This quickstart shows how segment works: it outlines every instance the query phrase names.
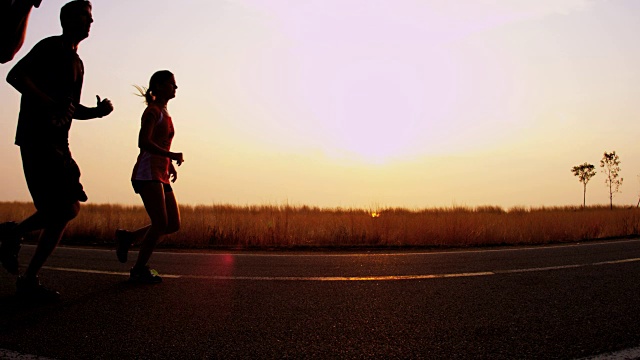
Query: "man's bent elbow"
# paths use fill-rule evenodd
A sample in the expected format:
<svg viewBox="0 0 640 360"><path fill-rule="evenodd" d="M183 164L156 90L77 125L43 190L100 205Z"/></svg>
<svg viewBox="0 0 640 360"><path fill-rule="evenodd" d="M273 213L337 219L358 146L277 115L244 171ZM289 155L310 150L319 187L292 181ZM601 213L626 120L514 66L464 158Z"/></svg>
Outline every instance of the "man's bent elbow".
<svg viewBox="0 0 640 360"><path fill-rule="evenodd" d="M6 82L16 89L16 90L20 91L20 87L21 89L19 78L13 70L12 70L7 74L6 81Z"/></svg>

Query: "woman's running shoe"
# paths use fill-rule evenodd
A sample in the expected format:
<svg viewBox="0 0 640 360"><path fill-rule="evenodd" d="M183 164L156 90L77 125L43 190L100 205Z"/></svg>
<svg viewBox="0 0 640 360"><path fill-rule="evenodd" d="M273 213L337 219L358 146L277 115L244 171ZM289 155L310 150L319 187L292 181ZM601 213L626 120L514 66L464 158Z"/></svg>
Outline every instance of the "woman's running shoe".
<svg viewBox="0 0 640 360"><path fill-rule="evenodd" d="M140 268L133 267L130 271L130 275L129 282L135 283L146 284L156 284L162 282L162 278L159 276L157 271L149 268L148 265L144 267Z"/></svg>

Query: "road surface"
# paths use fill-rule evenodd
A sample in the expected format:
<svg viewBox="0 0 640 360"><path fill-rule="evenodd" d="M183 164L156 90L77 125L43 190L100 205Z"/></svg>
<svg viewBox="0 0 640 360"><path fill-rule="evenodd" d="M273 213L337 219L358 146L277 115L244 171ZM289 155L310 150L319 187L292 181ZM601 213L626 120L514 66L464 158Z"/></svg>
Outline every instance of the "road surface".
<svg viewBox="0 0 640 360"><path fill-rule="evenodd" d="M640 239L623 240L543 247L517 247L446 251L301 252L156 252L151 263L164 277L162 285L133 285L126 282L134 251L128 264L118 264L113 250L61 247L52 255L41 275L44 283L62 292L62 303L42 306L20 303L13 295L16 278L6 273L0 274L0 356L32 355L55 359L190 359L325 358L358 359L370 358L401 359L413 358L436 359L574 359L638 348L640 341ZM25 245L19 258L24 265L35 248Z"/></svg>

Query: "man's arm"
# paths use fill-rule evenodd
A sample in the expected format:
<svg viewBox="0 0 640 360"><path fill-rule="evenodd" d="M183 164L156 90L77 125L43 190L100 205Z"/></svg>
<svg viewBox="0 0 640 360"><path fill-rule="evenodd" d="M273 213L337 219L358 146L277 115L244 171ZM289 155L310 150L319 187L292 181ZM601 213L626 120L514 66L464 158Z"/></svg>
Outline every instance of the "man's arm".
<svg viewBox="0 0 640 360"><path fill-rule="evenodd" d="M38 100L44 108L48 109L53 114L57 114L62 121L70 121L73 115L75 109L72 103L57 103L48 95L44 92L34 83L29 75L29 71L32 61L32 57L37 56L38 49L35 48L16 64L9 72L6 79L8 83L24 96Z"/></svg>
<svg viewBox="0 0 640 360"><path fill-rule="evenodd" d="M30 76L30 69L33 65L32 58L37 57L39 50L37 46L22 59L11 69L7 75L6 81L24 96L37 100L44 108L48 109L53 114L57 114L64 119L71 119L74 111L73 104L69 103L60 104L55 102L52 98L40 89L33 81Z"/></svg>
<svg viewBox="0 0 640 360"><path fill-rule="evenodd" d="M55 103L52 98L39 89L24 70L24 68L21 63L18 63L7 75L6 81L24 96L37 99L44 105L53 108Z"/></svg>
<svg viewBox="0 0 640 360"><path fill-rule="evenodd" d="M108 115L113 111L113 107L111 101L108 99L101 100L99 96L96 96L97 100L97 106L90 108L83 105L79 104L75 107L75 112L73 116L74 119L83 120L88 120L102 117Z"/></svg>

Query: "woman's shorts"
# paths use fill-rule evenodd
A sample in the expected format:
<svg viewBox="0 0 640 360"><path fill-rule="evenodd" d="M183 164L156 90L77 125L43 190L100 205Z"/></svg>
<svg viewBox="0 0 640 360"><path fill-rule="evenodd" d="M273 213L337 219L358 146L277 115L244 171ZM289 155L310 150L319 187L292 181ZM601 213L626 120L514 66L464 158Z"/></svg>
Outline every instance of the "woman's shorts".
<svg viewBox="0 0 640 360"><path fill-rule="evenodd" d="M152 183L162 183L165 194L173 191L171 185L169 184L163 183L157 180L132 180L132 185L134 190L136 194L139 194L141 189L145 184Z"/></svg>

